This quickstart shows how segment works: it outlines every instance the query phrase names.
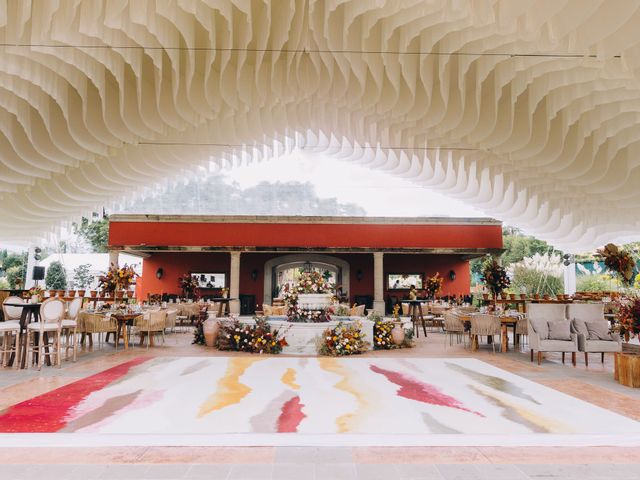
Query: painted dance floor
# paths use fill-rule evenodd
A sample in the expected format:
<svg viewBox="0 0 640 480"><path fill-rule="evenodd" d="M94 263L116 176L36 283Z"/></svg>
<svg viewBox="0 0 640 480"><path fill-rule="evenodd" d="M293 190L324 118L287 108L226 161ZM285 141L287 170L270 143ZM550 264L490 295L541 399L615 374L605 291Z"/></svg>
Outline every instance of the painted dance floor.
<svg viewBox="0 0 640 480"><path fill-rule="evenodd" d="M0 414L0 445L60 445L77 446L126 445L472 445L640 445L640 423L497 368L476 359L307 358L241 357L138 358L8 408Z"/></svg>

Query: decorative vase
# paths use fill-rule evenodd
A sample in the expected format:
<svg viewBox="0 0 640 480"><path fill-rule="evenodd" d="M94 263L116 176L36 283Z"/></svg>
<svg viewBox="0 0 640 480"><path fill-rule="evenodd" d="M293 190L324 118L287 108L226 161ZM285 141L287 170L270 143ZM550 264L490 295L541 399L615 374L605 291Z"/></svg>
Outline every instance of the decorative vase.
<svg viewBox="0 0 640 480"><path fill-rule="evenodd" d="M203 331L205 339L206 346L210 347L214 347L216 342L217 337L219 333L220 327L219 321L215 317L215 315L210 315L208 319L203 322Z"/></svg>
<svg viewBox="0 0 640 480"><path fill-rule="evenodd" d="M40 301L40 296L36 294L34 295L32 295L30 300L32 304L33 303L39 303Z"/></svg>
<svg viewBox="0 0 640 480"><path fill-rule="evenodd" d="M391 333L391 338L395 346L400 346L404 343L405 337L405 332L400 321L396 321L398 322L394 322L394 326L390 333Z"/></svg>

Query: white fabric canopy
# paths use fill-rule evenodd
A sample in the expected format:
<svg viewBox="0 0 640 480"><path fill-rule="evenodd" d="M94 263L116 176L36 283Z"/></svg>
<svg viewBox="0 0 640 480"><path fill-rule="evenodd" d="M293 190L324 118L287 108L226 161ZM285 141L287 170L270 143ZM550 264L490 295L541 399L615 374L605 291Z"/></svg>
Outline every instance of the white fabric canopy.
<svg viewBox="0 0 640 480"><path fill-rule="evenodd" d="M0 0L0 242L15 242L41 235L60 223L150 185L214 161L231 165L302 146L414 179L418 183L465 200L497 218L522 227L566 250L577 250L638 235L640 230L638 150L640 110L640 2L595 0L442 1L300 0L281 1L203 0L90 0L58 1Z"/></svg>

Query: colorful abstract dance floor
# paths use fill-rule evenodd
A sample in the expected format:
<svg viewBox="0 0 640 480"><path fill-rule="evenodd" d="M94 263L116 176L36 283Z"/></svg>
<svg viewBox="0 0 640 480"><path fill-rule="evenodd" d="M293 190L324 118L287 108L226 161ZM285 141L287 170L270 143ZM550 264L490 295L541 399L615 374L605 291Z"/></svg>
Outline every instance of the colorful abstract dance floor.
<svg viewBox="0 0 640 480"><path fill-rule="evenodd" d="M181 358L138 358L11 407L0 413L0 444L108 445L112 444L179 445L640 445L640 423L473 359L281 358L252 356L224 358L185 357Z"/></svg>

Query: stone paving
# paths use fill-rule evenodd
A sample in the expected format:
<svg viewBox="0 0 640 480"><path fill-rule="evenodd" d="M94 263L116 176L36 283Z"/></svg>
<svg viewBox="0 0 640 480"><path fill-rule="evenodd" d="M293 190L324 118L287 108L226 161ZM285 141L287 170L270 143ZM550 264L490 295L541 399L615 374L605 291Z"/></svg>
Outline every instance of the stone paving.
<svg viewBox="0 0 640 480"><path fill-rule="evenodd" d="M339 447L135 447L65 448L0 448L0 479L130 479L197 479L333 479L520 479L640 479L640 448L632 447L413 447L409 448ZM579 355L577 367L561 364L560 355L548 354L541 366L530 363L526 346L520 350L494 354L485 346L473 354L459 345L444 347L443 335L431 333L426 340L421 336L415 349L375 352L366 355L385 357L474 357L532 380L640 421L640 391L622 387L613 380L612 358L608 357L603 365L594 354L587 369ZM139 355L164 356L214 356L237 355L191 345L191 334L170 334L165 345L149 349L137 347L116 352L111 344L80 353L78 363L63 362L63 368L43 367L42 371L0 369L0 409L95 373Z"/></svg>

